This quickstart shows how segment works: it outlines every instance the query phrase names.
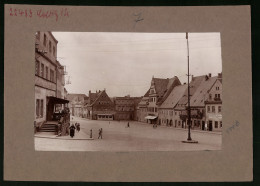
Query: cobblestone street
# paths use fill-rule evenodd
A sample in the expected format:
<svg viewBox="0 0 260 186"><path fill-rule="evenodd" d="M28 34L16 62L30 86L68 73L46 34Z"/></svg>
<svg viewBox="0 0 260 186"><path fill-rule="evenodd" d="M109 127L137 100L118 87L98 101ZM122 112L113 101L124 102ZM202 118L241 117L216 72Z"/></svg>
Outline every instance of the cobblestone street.
<svg viewBox="0 0 260 186"><path fill-rule="evenodd" d="M222 137L221 133L213 132L196 131L192 130L191 135L192 139L197 140L199 144L190 144L182 143L182 140L187 140L187 130L183 129L178 129L171 127L160 126L155 129L151 125L144 123L130 121L130 128L127 128L127 121L105 121L89 120L81 118L74 118L73 121L80 123L82 132L83 132L89 135L91 128L93 131L93 136L94 140L69 140L46 138L41 138L35 137L35 150L46 151L182 151L205 150L221 150L221 145ZM103 139L98 139L98 129L103 127Z"/></svg>

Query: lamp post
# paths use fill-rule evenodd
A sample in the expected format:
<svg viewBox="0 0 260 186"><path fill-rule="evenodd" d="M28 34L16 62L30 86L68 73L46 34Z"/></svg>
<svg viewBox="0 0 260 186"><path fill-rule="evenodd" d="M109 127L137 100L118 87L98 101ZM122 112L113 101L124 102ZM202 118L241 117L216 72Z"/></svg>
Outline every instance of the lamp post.
<svg viewBox="0 0 260 186"><path fill-rule="evenodd" d="M191 125L191 119L190 104L190 91L189 78L190 74L189 73L189 47L188 36L188 32L186 32L187 49L187 53L188 65L188 72L187 77L188 75L188 106L187 110L188 118L188 136L187 140L190 141L192 140L190 131Z"/></svg>
<svg viewBox="0 0 260 186"><path fill-rule="evenodd" d="M189 69L189 47L188 36L188 32L186 32L187 49L187 53L188 65L188 75L187 73L188 79L188 105L187 109L188 121L188 136L187 141L183 141L181 142L188 143L198 143L198 141L196 141L192 140L191 135L190 128L191 130L191 116L190 101L190 89L189 76L190 78Z"/></svg>

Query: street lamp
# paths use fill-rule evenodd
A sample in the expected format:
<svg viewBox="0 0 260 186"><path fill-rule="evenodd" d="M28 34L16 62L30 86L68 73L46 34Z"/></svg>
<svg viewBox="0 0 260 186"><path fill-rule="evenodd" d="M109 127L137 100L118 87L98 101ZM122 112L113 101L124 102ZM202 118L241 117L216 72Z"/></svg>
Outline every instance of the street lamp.
<svg viewBox="0 0 260 186"><path fill-rule="evenodd" d="M190 128L191 130L191 116L190 101L190 92L189 77L190 77L189 70L189 47L188 36L188 32L186 32L187 49L187 53L188 65L188 75L187 73L188 79L188 105L187 109L188 119L188 136L187 141L183 141L181 142L188 143L198 143L198 141L192 140L191 135Z"/></svg>

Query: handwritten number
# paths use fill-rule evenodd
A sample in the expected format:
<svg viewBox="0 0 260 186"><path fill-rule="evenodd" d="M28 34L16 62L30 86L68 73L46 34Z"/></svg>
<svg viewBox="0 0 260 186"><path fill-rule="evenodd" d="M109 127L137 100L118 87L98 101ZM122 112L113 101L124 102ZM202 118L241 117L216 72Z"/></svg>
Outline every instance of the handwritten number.
<svg viewBox="0 0 260 186"><path fill-rule="evenodd" d="M17 10L15 8L14 11L15 16L17 16Z"/></svg>
<svg viewBox="0 0 260 186"><path fill-rule="evenodd" d="M24 13L22 9L21 11L19 8L19 13L22 17Z"/></svg>
<svg viewBox="0 0 260 186"><path fill-rule="evenodd" d="M10 16L13 16L12 9L11 7L10 10Z"/></svg>
<svg viewBox="0 0 260 186"><path fill-rule="evenodd" d="M31 19L32 15L32 10L30 8L30 12L29 16Z"/></svg>

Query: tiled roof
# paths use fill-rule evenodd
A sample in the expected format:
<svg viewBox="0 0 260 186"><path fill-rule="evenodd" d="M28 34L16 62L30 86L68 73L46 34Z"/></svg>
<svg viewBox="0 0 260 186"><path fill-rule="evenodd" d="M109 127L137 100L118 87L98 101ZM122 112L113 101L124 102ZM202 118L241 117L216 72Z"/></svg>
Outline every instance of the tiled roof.
<svg viewBox="0 0 260 186"><path fill-rule="evenodd" d="M167 79L153 78L153 79L155 87L155 90L158 97L158 104L161 104L168 96L171 92L175 86L180 85L181 85L180 81L179 81L178 77L175 76L175 77L169 79L168 77Z"/></svg>
<svg viewBox="0 0 260 186"><path fill-rule="evenodd" d="M207 80L204 79L201 83L200 85L192 96L190 100L190 106L193 107L202 107L204 106L204 102L206 98L208 92L216 81L217 80L217 76L213 77L209 77L209 79Z"/></svg>
<svg viewBox="0 0 260 186"><path fill-rule="evenodd" d="M203 80L205 80L205 75L201 76L193 77L192 81L190 83L190 96L192 96L200 85ZM174 108L178 110L179 109L185 109L185 105L187 104L188 100L188 88L186 88L185 92L182 97L177 104L178 105Z"/></svg>
<svg viewBox="0 0 260 186"><path fill-rule="evenodd" d="M182 97L184 93L187 88L187 85L180 85L173 88L173 89L167 98L162 104L160 107L161 108L174 108L175 106Z"/></svg>

